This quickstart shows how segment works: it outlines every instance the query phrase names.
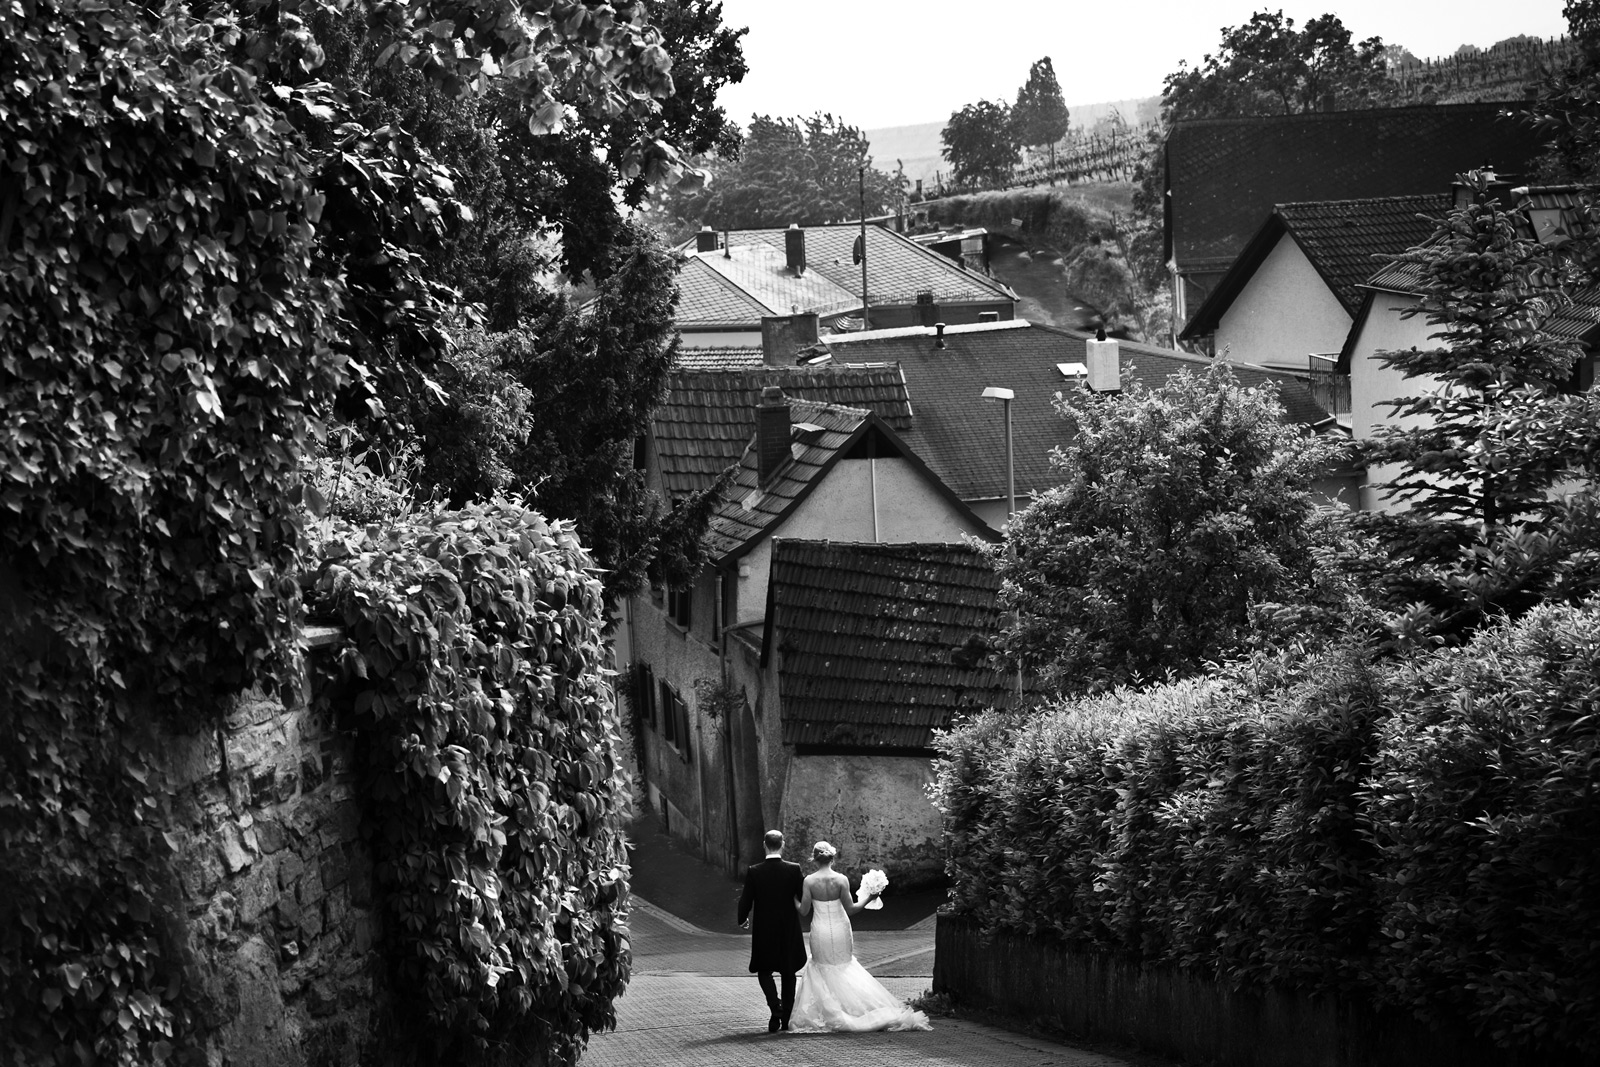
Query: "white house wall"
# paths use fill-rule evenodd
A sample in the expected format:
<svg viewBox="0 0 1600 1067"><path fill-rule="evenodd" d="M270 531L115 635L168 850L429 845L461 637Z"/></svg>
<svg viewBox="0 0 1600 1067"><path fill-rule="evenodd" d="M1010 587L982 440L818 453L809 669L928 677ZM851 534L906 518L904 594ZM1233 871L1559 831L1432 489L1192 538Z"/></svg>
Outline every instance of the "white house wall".
<svg viewBox="0 0 1600 1067"><path fill-rule="evenodd" d="M1402 318L1400 312L1415 305L1414 297L1380 292L1374 295L1373 303L1352 349L1350 372L1352 436L1358 443L1372 438L1377 427L1387 425L1404 427L1421 425L1425 420L1417 416L1396 420L1391 408L1380 403L1401 396L1415 396L1440 385L1433 376L1406 379L1398 369L1383 366L1377 355L1381 352L1439 347L1440 342L1428 335L1438 328L1428 324L1424 315ZM1406 504L1392 500L1374 485L1390 480L1400 471L1396 463L1369 466L1365 483L1360 490L1360 506L1363 510L1404 511Z"/></svg>
<svg viewBox="0 0 1600 1067"><path fill-rule="evenodd" d="M1228 360L1303 371L1308 369L1308 353L1336 353L1343 345L1353 321L1294 239L1285 233L1219 321L1214 340L1217 356Z"/></svg>
<svg viewBox="0 0 1600 1067"><path fill-rule="evenodd" d="M868 543L957 542L963 535L980 533L980 527L958 513L950 500L935 491L924 475L904 459L840 460L783 523L771 532L774 537ZM772 537L765 537L739 562L736 624L759 622L765 617ZM876 533L874 529L874 491L876 496Z"/></svg>
<svg viewBox="0 0 1600 1067"><path fill-rule="evenodd" d="M839 869L857 874L869 866L885 869L895 883L907 886L932 882L942 874L941 819L925 790L934 778L932 760L922 755L797 755L791 760L783 792L781 830L804 851L817 840L827 840L839 849Z"/></svg>

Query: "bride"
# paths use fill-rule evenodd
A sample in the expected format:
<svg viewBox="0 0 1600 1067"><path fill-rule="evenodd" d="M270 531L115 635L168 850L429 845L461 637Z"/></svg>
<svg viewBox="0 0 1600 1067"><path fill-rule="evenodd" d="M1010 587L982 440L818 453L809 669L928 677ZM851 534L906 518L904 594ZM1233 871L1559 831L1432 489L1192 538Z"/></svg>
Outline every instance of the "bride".
<svg viewBox="0 0 1600 1067"><path fill-rule="evenodd" d="M859 913L878 893L857 904L851 900L848 878L832 869L838 850L823 840L814 845L813 858L821 867L804 879L802 895L796 906L802 916L814 910L810 934L811 957L799 977L790 1028L800 1032L835 1031L932 1030L925 1014L910 1008L886 989L855 960L851 916Z"/></svg>

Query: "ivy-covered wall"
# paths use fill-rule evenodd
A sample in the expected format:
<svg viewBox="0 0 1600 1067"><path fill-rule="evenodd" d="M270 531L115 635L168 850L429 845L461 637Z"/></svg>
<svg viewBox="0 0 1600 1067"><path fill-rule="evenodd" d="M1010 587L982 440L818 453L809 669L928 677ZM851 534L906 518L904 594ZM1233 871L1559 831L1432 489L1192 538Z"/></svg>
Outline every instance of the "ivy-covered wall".
<svg viewBox="0 0 1600 1067"><path fill-rule="evenodd" d="M360 835L360 811L354 790L353 737L296 701L288 704L258 691L240 696L217 733L163 737L155 750L168 787L165 823L176 849L171 861L176 915L182 915L183 972L197 1006L197 1039L213 1063L218 1055L238 1067L354 1064L370 1041L375 1017L387 1003L375 942L379 929L373 907L371 856Z"/></svg>

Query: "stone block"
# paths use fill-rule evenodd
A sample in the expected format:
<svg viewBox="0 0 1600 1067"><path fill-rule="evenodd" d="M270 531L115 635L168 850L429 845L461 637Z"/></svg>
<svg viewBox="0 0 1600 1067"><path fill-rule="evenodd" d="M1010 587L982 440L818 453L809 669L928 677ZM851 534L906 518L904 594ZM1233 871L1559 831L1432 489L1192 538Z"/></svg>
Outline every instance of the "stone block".
<svg viewBox="0 0 1600 1067"><path fill-rule="evenodd" d="M305 874L301 877L296 895L303 909L308 909L315 905L319 904L326 894L319 871L315 866L308 864Z"/></svg>
<svg viewBox="0 0 1600 1067"><path fill-rule="evenodd" d="M352 934L352 949L356 955L363 955L372 948L374 939L374 931L373 922L370 915L362 914L354 918L351 924Z"/></svg>
<svg viewBox="0 0 1600 1067"><path fill-rule="evenodd" d="M359 839L361 824L361 810L359 804L353 801L347 801L336 806L333 812L333 828L342 841L355 841Z"/></svg>
<svg viewBox="0 0 1600 1067"><path fill-rule="evenodd" d="M309 792L317 788L324 779L320 760L315 754L304 756L300 763L300 776L304 789Z"/></svg>
<svg viewBox="0 0 1600 1067"><path fill-rule="evenodd" d="M249 877L237 888L240 901L240 919L245 923L252 925L260 921L263 915L275 906L279 898L275 861L268 859L259 864Z"/></svg>
<svg viewBox="0 0 1600 1067"><path fill-rule="evenodd" d="M230 821L221 826L217 844L218 853L229 874L236 874L252 864L254 858L245 845L242 834L237 825Z"/></svg>
<svg viewBox="0 0 1600 1067"><path fill-rule="evenodd" d="M303 874L305 867L304 862L299 855L293 852L286 852L279 858L278 872L279 888L289 890Z"/></svg>
<svg viewBox="0 0 1600 1067"><path fill-rule="evenodd" d="M276 853L282 849L286 842L286 835L283 825L275 819L262 818L257 820L254 827L257 845L262 853L269 855Z"/></svg>
<svg viewBox="0 0 1600 1067"><path fill-rule="evenodd" d="M300 907L293 897L287 894L281 894L275 903L275 917L277 925L281 930L290 931L298 929L302 919L302 912Z"/></svg>
<svg viewBox="0 0 1600 1067"><path fill-rule="evenodd" d="M323 850L319 857L319 871L322 883L325 888L331 890L345 884L348 876L348 862L342 848L332 847Z"/></svg>
<svg viewBox="0 0 1600 1067"><path fill-rule="evenodd" d="M213 849L204 848L184 855L179 861L180 879L188 899L192 901L204 901L210 898L221 881L223 872L222 861Z"/></svg>
<svg viewBox="0 0 1600 1067"><path fill-rule="evenodd" d="M277 777L277 786L275 796L276 801L280 803L286 802L295 796L299 790L299 772L292 767L281 769Z"/></svg>
<svg viewBox="0 0 1600 1067"><path fill-rule="evenodd" d="M325 925L329 932L338 931L342 934L346 929L349 913L348 897L346 893L341 890L330 892L323 902ZM345 938L341 936L339 941L343 942Z"/></svg>
<svg viewBox="0 0 1600 1067"><path fill-rule="evenodd" d="M333 1014L338 1008L338 995L327 981L318 980L310 983L306 995L307 1009L313 1017L324 1018Z"/></svg>
<svg viewBox="0 0 1600 1067"><path fill-rule="evenodd" d="M299 928L302 940L308 942L313 941L321 937L324 930L324 924L321 906L302 906L301 913L301 922Z"/></svg>

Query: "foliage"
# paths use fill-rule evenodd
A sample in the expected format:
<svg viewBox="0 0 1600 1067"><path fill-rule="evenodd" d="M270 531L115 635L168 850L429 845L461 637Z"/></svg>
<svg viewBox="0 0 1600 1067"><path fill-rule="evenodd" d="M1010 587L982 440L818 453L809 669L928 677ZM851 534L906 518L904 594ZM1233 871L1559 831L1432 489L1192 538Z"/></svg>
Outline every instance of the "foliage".
<svg viewBox="0 0 1600 1067"><path fill-rule="evenodd" d="M1381 106L1395 91L1388 77L1384 44L1377 36L1356 43L1337 15L1329 14L1309 20L1300 31L1283 13L1265 10L1254 13L1245 25L1223 28L1218 53L1206 55L1199 66L1190 69L1184 62L1163 81L1163 119L1167 124L1184 119L1303 113Z"/></svg>
<svg viewBox="0 0 1600 1067"><path fill-rule="evenodd" d="M1010 108L1006 103L981 100L952 113L940 135L945 159L952 165L955 184L967 186L1004 184L1021 158Z"/></svg>
<svg viewBox="0 0 1600 1067"><path fill-rule="evenodd" d="M1066 136L1070 127L1070 115L1048 55L1032 64L1026 83L1020 89L1010 115L1016 141L1025 146L1049 145L1050 164L1053 176L1056 144Z"/></svg>
<svg viewBox="0 0 1600 1067"><path fill-rule="evenodd" d="M1072 389L1058 397L1057 408L1072 425L1072 440L1053 455L1066 484L1043 493L1011 521L1004 544L987 549L1002 580L1001 601L1017 619L1004 636L1007 647L1051 686L1082 692L1170 673L1189 674L1253 640L1251 604L1295 602L1314 597L1319 581L1311 485L1335 454L1336 445L1283 423L1281 409L1271 392L1240 387L1224 363L1202 375L1180 374L1152 391L1136 381L1118 396ZM1328 605L1341 625L1345 604Z"/></svg>
<svg viewBox="0 0 1600 1067"><path fill-rule="evenodd" d="M1201 678L1065 701L1026 717L990 711L942 735L934 798L942 813L953 909L985 926L1253 985L1270 985L1402 1008L1432 1020L1464 1020L1506 1048L1527 1045L1556 1063L1595 1055L1600 1022L1594 934L1600 903L1594 892L1600 795L1595 789L1600 603L1543 607L1520 622L1485 630L1472 645L1390 665L1377 662L1356 646L1304 656L1261 656Z"/></svg>
<svg viewBox="0 0 1600 1067"><path fill-rule="evenodd" d="M1441 347L1380 353L1382 364L1430 387L1419 393L1383 402L1394 414L1360 450L1383 489L1410 506L1405 520L1367 520L1397 555L1415 565L1382 578L1382 600L1407 612L1399 622L1405 639L1456 639L1495 614L1520 614L1551 593L1580 598L1593 589L1590 553L1596 532L1591 500L1563 500L1556 490L1592 479L1598 444L1594 428L1600 405L1592 394L1564 394L1579 346L1553 337L1542 327L1568 300L1565 289L1577 276L1570 250L1539 243L1519 217L1490 197L1484 177L1475 174L1475 201L1452 212L1429 242L1394 259L1414 272L1418 303L1404 314L1425 316Z"/></svg>
<svg viewBox="0 0 1600 1067"><path fill-rule="evenodd" d="M712 175L710 183L697 193L665 197L655 210L657 227L677 233L697 228L702 222L717 229L740 229L817 224L860 217L863 203L868 217L892 210L904 196L904 181L899 174L891 176L875 168L863 131L830 114L816 114L804 119L754 116L734 159L726 152L703 162Z"/></svg>
<svg viewBox="0 0 1600 1067"><path fill-rule="evenodd" d="M427 491L458 504L504 491L525 496L546 515L571 519L605 571L608 599L642 589L651 560L679 540L680 524L699 512L689 507L672 514L632 464L634 449L664 391L676 351L674 325L676 255L631 223L611 250L593 300L581 309L552 292L519 329L464 334L459 348L447 358L441 379L450 397L424 426L422 484ZM704 523L685 533L697 541Z"/></svg>
<svg viewBox="0 0 1600 1067"><path fill-rule="evenodd" d="M627 797L625 773L615 759L616 717L602 669L604 612L599 581L570 524L550 522L518 505L496 501L455 512L432 512L385 531L344 528L325 550L306 597L314 614L340 623L345 637L318 700L354 711L367 748L363 790L375 828L375 867L398 989L414 994L422 1059L466 1063L482 1057L491 1043L527 1044L548 1050L552 1062L573 1063L591 1031L615 1025L612 1001L627 983L630 961L624 906L627 890L623 821Z"/></svg>
<svg viewBox="0 0 1600 1067"><path fill-rule="evenodd" d="M1553 71L1540 82L1536 99L1529 108L1529 117L1549 140L1549 148L1540 162L1541 177L1550 182L1593 183L1600 174L1600 0L1568 0L1563 9L1576 50L1560 70Z"/></svg>

